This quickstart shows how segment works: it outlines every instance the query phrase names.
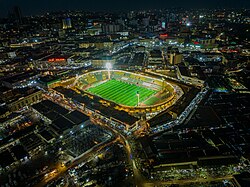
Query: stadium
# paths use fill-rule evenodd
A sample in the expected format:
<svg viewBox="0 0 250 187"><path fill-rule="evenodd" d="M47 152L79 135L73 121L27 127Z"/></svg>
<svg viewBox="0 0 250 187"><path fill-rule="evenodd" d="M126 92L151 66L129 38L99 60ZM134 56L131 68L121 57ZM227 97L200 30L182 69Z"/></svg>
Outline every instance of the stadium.
<svg viewBox="0 0 250 187"><path fill-rule="evenodd" d="M112 106L117 109L125 111L131 114L153 113L157 113L173 105L179 97L176 91L177 85L173 85L164 80L144 74L138 74L131 72L119 70L98 70L96 71L92 71L78 76L73 84L75 89L82 93L86 94L90 97L99 97L102 104L106 106Z"/></svg>

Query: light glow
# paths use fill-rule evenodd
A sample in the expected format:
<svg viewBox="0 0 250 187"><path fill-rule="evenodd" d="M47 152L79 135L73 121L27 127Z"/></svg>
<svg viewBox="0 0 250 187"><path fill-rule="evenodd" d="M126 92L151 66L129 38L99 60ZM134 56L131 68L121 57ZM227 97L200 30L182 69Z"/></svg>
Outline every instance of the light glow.
<svg viewBox="0 0 250 187"><path fill-rule="evenodd" d="M107 70L112 69L112 67L111 63L106 63L106 68L109 69Z"/></svg>

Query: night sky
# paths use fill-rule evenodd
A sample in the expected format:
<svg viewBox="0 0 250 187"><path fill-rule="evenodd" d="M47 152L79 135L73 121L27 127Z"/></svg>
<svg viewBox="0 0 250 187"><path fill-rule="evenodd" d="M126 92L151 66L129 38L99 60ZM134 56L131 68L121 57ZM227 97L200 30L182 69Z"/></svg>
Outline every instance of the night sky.
<svg viewBox="0 0 250 187"><path fill-rule="evenodd" d="M0 0L0 17L7 16L7 12L15 5L19 6L21 8L23 15L27 15L38 14L43 13L47 11L68 10L76 10L74 9L83 10L92 10L96 11L103 10L133 10L155 8L169 8L173 7L196 8L231 8L229 7L236 8L250 8L250 0Z"/></svg>

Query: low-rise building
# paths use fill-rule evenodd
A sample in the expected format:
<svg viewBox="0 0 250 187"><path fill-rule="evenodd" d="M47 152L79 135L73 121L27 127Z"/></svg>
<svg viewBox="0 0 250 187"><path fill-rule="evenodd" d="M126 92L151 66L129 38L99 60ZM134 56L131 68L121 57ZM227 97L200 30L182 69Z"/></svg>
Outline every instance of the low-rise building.
<svg viewBox="0 0 250 187"><path fill-rule="evenodd" d="M26 93L15 96L12 100L7 101L7 107L8 107L10 111L15 111L26 106L28 106L37 102L38 100L39 102L42 98L42 91L37 89L29 89Z"/></svg>

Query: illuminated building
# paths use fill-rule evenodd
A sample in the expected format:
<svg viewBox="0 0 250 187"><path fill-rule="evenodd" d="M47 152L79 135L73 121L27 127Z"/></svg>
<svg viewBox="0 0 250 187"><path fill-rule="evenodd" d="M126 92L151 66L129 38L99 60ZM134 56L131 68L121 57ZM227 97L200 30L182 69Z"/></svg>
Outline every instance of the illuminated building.
<svg viewBox="0 0 250 187"><path fill-rule="evenodd" d="M161 34L160 34L159 38L163 40L164 40L169 37L169 35L165 33Z"/></svg>
<svg viewBox="0 0 250 187"><path fill-rule="evenodd" d="M53 65L67 65L70 61L70 56L66 55L53 55L48 58L47 59L47 63Z"/></svg>
<svg viewBox="0 0 250 187"><path fill-rule="evenodd" d="M151 52L150 50L148 61L148 67L159 67L163 66L163 58L162 51L158 50L152 50Z"/></svg>
<svg viewBox="0 0 250 187"><path fill-rule="evenodd" d="M63 25L63 29L67 29L72 28L71 19L69 18L64 19L62 21Z"/></svg>
<svg viewBox="0 0 250 187"><path fill-rule="evenodd" d="M89 48L94 47L100 49L107 48L111 48L113 46L113 42L111 41L105 41L101 42L103 41L97 42L99 41L95 42L94 41L92 42L84 41L86 42L83 42L79 44L79 48Z"/></svg>
<svg viewBox="0 0 250 187"><path fill-rule="evenodd" d="M214 45L215 43L215 39L213 38L198 38L193 42L198 42L195 44L209 45Z"/></svg>
<svg viewBox="0 0 250 187"><path fill-rule="evenodd" d="M1 105L0 110L0 119L3 119L7 117L11 114L9 110L5 107L2 107Z"/></svg>
<svg viewBox="0 0 250 187"><path fill-rule="evenodd" d="M19 109L37 102L38 101L42 99L42 91L40 90L34 90L30 89L32 90L28 90L26 94L22 95L20 96L22 97L17 97L12 100L8 103L7 104L8 107L10 111L14 111L19 110Z"/></svg>
<svg viewBox="0 0 250 187"><path fill-rule="evenodd" d="M164 20L161 24L162 29L166 29L166 22Z"/></svg>
<svg viewBox="0 0 250 187"><path fill-rule="evenodd" d="M102 25L102 32L105 33L115 33L119 31L120 31L120 26L116 24L104 24L106 25Z"/></svg>
<svg viewBox="0 0 250 187"><path fill-rule="evenodd" d="M183 55L179 52L178 48L170 47L169 47L166 54L167 63L171 65L175 65L181 63L183 59ZM178 42L173 42L176 43Z"/></svg>
<svg viewBox="0 0 250 187"><path fill-rule="evenodd" d="M183 58L183 55L179 53L169 53L168 56L168 63L172 65L178 64L182 62Z"/></svg>

